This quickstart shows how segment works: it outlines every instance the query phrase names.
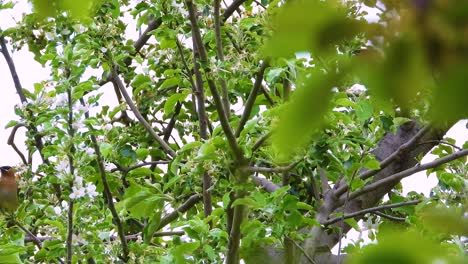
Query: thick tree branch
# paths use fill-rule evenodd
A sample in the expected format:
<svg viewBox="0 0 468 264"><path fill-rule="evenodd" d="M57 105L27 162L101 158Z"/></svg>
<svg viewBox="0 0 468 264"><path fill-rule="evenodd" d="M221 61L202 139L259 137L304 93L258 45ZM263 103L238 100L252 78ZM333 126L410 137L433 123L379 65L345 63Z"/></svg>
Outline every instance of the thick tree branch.
<svg viewBox="0 0 468 264"><path fill-rule="evenodd" d="M27 99L25 95L16 70L13 60L10 55L7 48L5 39L3 35L0 35L0 43L1 51L3 54L8 66L10 70L11 76L12 76L15 87L18 94L22 103L26 103Z"/></svg>
<svg viewBox="0 0 468 264"><path fill-rule="evenodd" d="M349 198L353 199L361 195L366 193L377 189L382 186L390 183L396 181L398 181L404 178L412 175L420 171L423 171L428 169L437 167L444 164L468 155L468 149L464 149L464 150L456 152L450 155L440 158L428 163L416 166L394 174L383 179L377 181L365 186L362 188L351 193L350 194Z"/></svg>
<svg viewBox="0 0 468 264"><path fill-rule="evenodd" d="M351 213L349 214L345 214L342 216L336 217L329 219L321 224L325 226L327 226L349 218L354 218L352 217L363 215L367 213L372 213L377 212L381 210L400 207L410 205L415 205L423 201L421 200L416 200L412 201L408 201L399 203L385 205L369 208Z"/></svg>
<svg viewBox="0 0 468 264"><path fill-rule="evenodd" d="M144 118L141 114L136 106L133 102L129 94L128 94L124 85L120 79L117 74L117 71L114 69L112 73L112 81L115 82L123 96L124 96L125 100L136 117L139 121L144 127L147 131L161 146L165 151L168 154L173 157L177 156L176 155L175 151L157 134L156 133L151 126Z"/></svg>
<svg viewBox="0 0 468 264"><path fill-rule="evenodd" d="M193 0L186 0L186 5L188 10L192 31L192 36L195 42L199 52L200 59L200 63L204 68L208 85L210 89L214 102L216 108L218 113L220 122L223 130L226 136L231 149L233 152L237 161L240 162L244 160L243 153L237 142L231 127L228 119L220 96L216 86L213 80L210 75L210 71L207 66L208 62L208 58L202 39L199 26L198 26L196 14L196 9L192 1Z"/></svg>
<svg viewBox="0 0 468 264"><path fill-rule="evenodd" d="M234 12L235 11L247 0L234 0L230 6L228 6L223 14L223 22L227 20Z"/></svg>
<svg viewBox="0 0 468 264"><path fill-rule="evenodd" d="M417 134L412 137L409 141L403 144L395 151L389 156L383 160L380 164L380 168L376 170L368 170L359 175L359 178L364 180L373 176L388 166L393 162L398 159L409 151L416 146L418 142L429 130L429 126L425 126L425 127L419 130ZM339 197L348 190L348 185L344 185L335 191L335 197Z"/></svg>
<svg viewBox="0 0 468 264"><path fill-rule="evenodd" d="M218 59L221 63L224 62L223 44L222 41L221 33L220 10L220 0L214 0L214 24L215 32L216 50ZM227 88L227 84L223 78L219 77L219 81L221 86L223 106L226 112L227 117L229 118L230 116L230 105L228 92Z"/></svg>
<svg viewBox="0 0 468 264"><path fill-rule="evenodd" d="M279 186L265 178L263 178L255 176L251 176L252 179L254 183L258 186L262 187L265 191L270 192L270 193L280 189L280 186Z"/></svg>
<svg viewBox="0 0 468 264"><path fill-rule="evenodd" d="M208 117L206 112L205 103L205 95L203 83L203 79L200 70L200 65L198 61L200 58L200 49L199 45L195 40L195 38L192 38L193 48L193 61L194 65L193 70L195 77L196 81L195 92L195 97L197 100L197 111L199 122L200 129L199 130L200 138L205 141L208 140ZM212 209L212 201L211 192L208 191L211 186L211 177L205 170L202 175L202 181L204 212L204 216L207 217L211 215Z"/></svg>
<svg viewBox="0 0 468 264"><path fill-rule="evenodd" d="M244 106L244 110L240 120L239 123L238 127L235 133L235 137L239 137L239 136L243 129L245 124L249 120L251 112L257 96L262 84L264 73L269 64L267 61L264 61L258 72L252 89Z"/></svg>
<svg viewBox="0 0 468 264"><path fill-rule="evenodd" d="M14 62L9 53L6 44L6 42L3 35L0 35L0 45L1 51L9 67L12 78L17 92L23 105L28 103L21 84L15 67ZM45 157L42 151L44 147L41 135L39 134L35 125L30 125L28 124L27 128L32 132L34 139L34 143L37 149L42 160L45 164L50 165L49 159ZM60 198L61 194L61 187L57 184L53 184L54 189L58 198ZM28 109L26 110L31 114L31 117L35 115Z"/></svg>
<svg viewBox="0 0 468 264"><path fill-rule="evenodd" d="M382 186L371 192L366 193L361 197L350 200L346 208L340 207L344 201L339 199L334 195L334 191L340 189L344 184L348 184L344 181L340 181L331 190L324 192L322 202L316 213L316 220L319 222L325 222L331 214L339 212L350 213L375 206L382 198L386 194L393 189L399 181L394 181ZM395 134L391 133L386 134L378 144L373 153L378 160L384 160L398 150L399 147L412 139L421 129L415 121L411 121L401 126ZM375 182L406 169L414 167L418 162L417 157L425 154L430 151L434 144L425 144L423 145L418 145L410 150L400 159L392 163L373 177ZM321 248L332 248L340 239L339 234L335 232L330 233L320 227L313 227L306 232L310 235L305 240L303 246L310 256L315 256L322 253L315 251ZM444 127L440 127L436 129L431 129L419 140L422 142L429 140L440 140L451 125L452 124L448 124ZM343 232L347 232L351 227L345 223Z"/></svg>

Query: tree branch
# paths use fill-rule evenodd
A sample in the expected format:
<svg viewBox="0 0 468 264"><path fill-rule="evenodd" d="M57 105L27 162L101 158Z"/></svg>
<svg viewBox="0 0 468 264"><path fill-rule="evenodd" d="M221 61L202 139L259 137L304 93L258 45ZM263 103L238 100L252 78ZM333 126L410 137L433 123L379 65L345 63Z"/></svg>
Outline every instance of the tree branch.
<svg viewBox="0 0 468 264"><path fill-rule="evenodd" d="M404 178L412 175L417 172L437 167L448 162L455 160L464 156L468 155L468 149L464 149L464 150L456 152L450 155L440 158L428 163L421 165L416 166L394 174L383 179L377 181L365 186L362 188L351 193L349 198L353 199L361 195L371 191L375 190L380 187L394 181L398 181Z"/></svg>
<svg viewBox="0 0 468 264"><path fill-rule="evenodd" d="M110 172L121 171L128 172L137 168L143 167L146 166L164 164L168 164L171 162L169 161L162 160L158 161L153 161L145 162L128 167L119 167L111 169Z"/></svg>
<svg viewBox="0 0 468 264"><path fill-rule="evenodd" d="M168 124L164 130L163 133L163 140L167 142L169 139L171 135L176 122L177 117L179 114L182 107L182 103L181 102L177 102L175 107L174 112Z"/></svg>
<svg viewBox="0 0 468 264"><path fill-rule="evenodd" d="M72 241L74 228L73 220L74 212L74 200L69 197L69 203L67 217L67 232L66 247L67 253L66 262L70 264L72 263L73 247ZM68 127L68 134L70 142L73 142L75 132L73 126L74 121L73 114L72 87L68 86L66 92L67 92L68 114L68 121L67 119ZM66 152L68 159L69 163L70 173L72 177L69 181L69 185L70 191L72 194L74 185L75 171L74 159L75 149L73 143L71 143L68 150ZM65 77L67 80L70 76L70 72L68 68L65 68Z"/></svg>
<svg viewBox="0 0 468 264"><path fill-rule="evenodd" d="M321 224L325 226L327 226L336 223L345 219L352 218L356 216L363 215L367 213L374 213L381 210L400 207L408 205L415 205L423 201L421 200L412 200L414 201L409 201L398 203L385 205L369 208L351 213L349 214L345 214L342 216L337 217L329 219Z"/></svg>
<svg viewBox="0 0 468 264"><path fill-rule="evenodd" d="M267 133L258 139L255 143L252 148L252 152L254 152L263 145L266 141L266 140L270 138L271 134L271 132L267 132Z"/></svg>
<svg viewBox="0 0 468 264"><path fill-rule="evenodd" d="M247 0L234 0L230 6L228 6L223 14L223 22L227 20L234 12L236 10Z"/></svg>
<svg viewBox="0 0 468 264"><path fill-rule="evenodd" d="M151 36L150 32L156 29L162 24L162 20L161 18L157 18L150 21L147 28L141 35L134 43L133 45L135 52L131 53L130 56L124 59L124 63L127 67L128 66L130 65L132 61L132 57L139 53L142 48L147 42ZM109 78L100 81L98 85L102 86L104 85L111 80L110 75ZM116 71L119 72L121 71Z"/></svg>
<svg viewBox="0 0 468 264"><path fill-rule="evenodd" d="M124 96L125 100L136 117L148 132L161 146L165 151L168 154L173 157L177 156L176 155L176 152L157 134L156 133L151 126L144 118L139 111L133 102L131 98L127 92L126 89L117 74L117 71L114 67L112 74L112 81L115 82L123 96Z"/></svg>
<svg viewBox="0 0 468 264"><path fill-rule="evenodd" d="M10 71L16 90L20 98L22 104L26 104L28 103L18 76L13 60L9 54L8 49L6 45L6 42L3 35L0 35L0 43L1 51L9 67ZM32 132L34 140L34 144L36 147L42 160L45 164L50 165L49 159L45 157L42 151L44 147L42 140L42 138L39 134L35 125L28 125L27 128ZM61 194L61 189L59 185L55 183L53 185L57 197L60 198ZM34 114L27 108L28 113L34 118Z"/></svg>
<svg viewBox="0 0 468 264"><path fill-rule="evenodd" d="M217 56L220 62L224 62L223 46L221 34L220 10L220 0L214 0L214 22L215 34L216 48ZM227 85L224 79L220 77L218 77L221 86L223 106L226 112L227 117L229 118L230 116L230 105L227 87Z"/></svg>
<svg viewBox="0 0 468 264"><path fill-rule="evenodd" d="M27 165L28 163L25 157L21 151L19 150L14 141L17 130L21 127L26 127L26 124L24 123L17 123L13 128L7 141L7 144L11 146L20 157L23 163L23 164Z"/></svg>
<svg viewBox="0 0 468 264"><path fill-rule="evenodd" d="M291 170L295 168L300 162L300 160L298 161L293 163L287 166L271 168L265 167L249 167L247 170L250 172L258 172L273 173L277 173L286 172Z"/></svg>
<svg viewBox="0 0 468 264"><path fill-rule="evenodd" d="M0 43L1 51L3 54L8 66L10 70L11 76L12 76L15 87L18 94L22 103L26 103L27 99L24 93L14 64L13 60L9 54L5 39L3 35L0 35Z"/></svg>
<svg viewBox="0 0 468 264"><path fill-rule="evenodd" d="M208 58L202 39L199 26L198 26L196 14L196 9L192 1L193 0L186 0L186 5L188 10L192 31L192 36L195 42L199 52L201 65L205 67L204 69L206 74L207 82L214 100L214 103L218 113L220 122L223 130L226 136L231 149L235 156L237 161L240 162L244 159L242 151L237 142L231 127L224 108L221 98L219 94L216 86L214 82L209 75L210 70L207 66L208 62Z"/></svg>
<svg viewBox="0 0 468 264"><path fill-rule="evenodd" d="M257 186L261 186L264 190L271 193L281 188L279 186L265 178L263 178L255 176L251 176L251 177L253 181Z"/></svg>
<svg viewBox="0 0 468 264"><path fill-rule="evenodd" d="M107 181L106 174L103 157L100 151L99 145L96 138L94 134L91 133L90 135L94 150L96 155L96 159L103 186L104 197L107 203L108 207L111 212L115 226L116 224L118 234L121 241L123 254L122 258L125 262L128 260L130 251L129 250L127 242L125 238L124 228L117 212L114 205L113 200L112 191L111 193L110 187ZM80 98L81 105L85 105L84 99ZM86 119L89 119L89 113L85 112Z"/></svg>
<svg viewBox="0 0 468 264"><path fill-rule="evenodd" d="M385 168L404 154L408 152L412 148L417 145L417 142L427 133L430 128L431 127L427 126L418 131L410 140L403 144L395 151L381 162L379 169L375 170L368 170L363 173L359 175L359 178L364 180L373 176ZM348 190L348 185L344 185L335 191L335 195L337 198L339 197Z"/></svg>
<svg viewBox="0 0 468 264"><path fill-rule="evenodd" d="M374 214L382 217L385 218L395 221L403 222L406 221L406 218L397 217L382 213L383 212L376 211L375 212L371 212Z"/></svg>
<svg viewBox="0 0 468 264"><path fill-rule="evenodd" d="M264 61L261 66L259 71L257 72L257 76L255 80L255 82L246 102L244 106L244 110L240 120L239 123L238 127L235 133L235 137L238 138L244 127L244 126L249 119L251 112L257 96L262 84L264 73L269 64L267 61Z"/></svg>
<svg viewBox="0 0 468 264"><path fill-rule="evenodd" d="M202 199L201 195L197 193L191 196L180 206L177 209L170 213L166 215L162 218L160 223L157 229L155 230L159 230L161 229L165 226L178 218L179 214L183 214L191 208Z"/></svg>
<svg viewBox="0 0 468 264"><path fill-rule="evenodd" d="M193 48L193 59L194 65L193 70L195 77L196 81L195 92L195 96L197 100L197 110L199 122L200 127L199 132L201 139L204 141L208 140L208 117L206 113L205 102L205 94L203 86L203 81L202 76L200 70L200 65L198 61L200 58L200 48L199 43L196 42L195 38L192 38ZM205 169L202 175L202 189L204 210L204 214L205 218L211 214L212 210L212 201L211 192L208 191L211 186L211 178ZM212 225L210 221L210 226Z"/></svg>

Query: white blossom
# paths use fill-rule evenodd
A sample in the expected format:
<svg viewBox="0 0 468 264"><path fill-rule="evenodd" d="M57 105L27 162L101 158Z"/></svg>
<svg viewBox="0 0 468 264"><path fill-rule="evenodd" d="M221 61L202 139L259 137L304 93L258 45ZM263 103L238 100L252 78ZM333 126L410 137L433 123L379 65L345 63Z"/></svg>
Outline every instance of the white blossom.
<svg viewBox="0 0 468 264"><path fill-rule="evenodd" d="M54 211L57 215L61 215L62 211L61 207L57 206L54 207Z"/></svg>
<svg viewBox="0 0 468 264"><path fill-rule="evenodd" d="M103 128L105 131L109 131L113 128L112 124L108 123L104 125Z"/></svg>
<svg viewBox="0 0 468 264"><path fill-rule="evenodd" d="M98 193L96 191L96 186L92 183L87 183L86 188L86 192L91 199L92 199L98 195Z"/></svg>
<svg viewBox="0 0 468 264"><path fill-rule="evenodd" d="M56 96L54 104L55 107L59 107L64 106L68 103L68 99L66 94L60 94Z"/></svg>
<svg viewBox="0 0 468 264"><path fill-rule="evenodd" d="M78 188L75 186L72 187L72 192L69 197L72 199L78 199L85 196L85 188L80 187Z"/></svg>

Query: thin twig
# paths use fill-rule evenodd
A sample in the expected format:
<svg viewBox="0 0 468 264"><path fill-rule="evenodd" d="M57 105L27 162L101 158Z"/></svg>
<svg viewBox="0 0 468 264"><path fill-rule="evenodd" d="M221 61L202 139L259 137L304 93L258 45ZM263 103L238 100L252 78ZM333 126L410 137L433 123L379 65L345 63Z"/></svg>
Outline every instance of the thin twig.
<svg viewBox="0 0 468 264"><path fill-rule="evenodd" d="M184 213L194 206L197 203L202 199L201 195L197 193L191 196L180 206L172 212L168 214L163 217L162 218L158 227L156 230L162 229L165 226L178 218L179 215Z"/></svg>
<svg viewBox="0 0 468 264"><path fill-rule="evenodd" d="M294 240L290 240L292 241L293 241L293 242L297 248L301 249L300 250L304 255L310 263L315 264L317 263L312 259L313 258L309 256L302 246L301 246Z"/></svg>
<svg viewBox="0 0 468 264"><path fill-rule="evenodd" d="M133 102L124 85L117 74L117 72L115 68L114 67L112 74L112 79L116 84L124 97L126 102L136 117L147 131L161 146L165 151L168 154L173 157L177 156L176 155L176 152L157 134L156 133L151 126L145 119L141 114L136 106Z"/></svg>
<svg viewBox="0 0 468 264"><path fill-rule="evenodd" d="M295 168L301 161L301 160L298 161L293 163L287 166L271 168L265 167L250 167L249 166L248 171L253 172L259 172L272 173L276 173L287 172Z"/></svg>
<svg viewBox="0 0 468 264"><path fill-rule="evenodd" d="M132 61L132 57L139 53L140 53L140 51L147 42L151 36L150 32L158 28L162 23L162 18L158 18L150 21L146 30L139 37L134 43L133 48L134 46L134 52L130 54L131 55L124 59L124 63L127 67L128 66L130 65ZM101 86L105 85L107 82L111 81L110 75L108 78L100 81L99 84Z"/></svg>
<svg viewBox="0 0 468 264"><path fill-rule="evenodd" d="M269 64L267 61L264 61L258 72L252 89L244 106L244 110L235 133L235 137L239 137L239 136L243 129L250 116L253 107L259 91L260 90L263 79L264 73Z"/></svg>
<svg viewBox="0 0 468 264"><path fill-rule="evenodd" d="M128 172L137 168L143 167L146 166L164 164L168 164L171 162L169 161L161 160L159 161L155 161L143 162L143 163L127 167L119 167L111 169L110 172L121 171Z"/></svg>
<svg viewBox="0 0 468 264"><path fill-rule="evenodd" d="M452 147L458 150L462 150L463 148L460 147L447 141L441 140L426 140L426 141L418 143L418 145L428 144L435 143L444 144Z"/></svg>
<svg viewBox="0 0 468 264"><path fill-rule="evenodd" d="M23 153L19 150L14 141L17 130L21 127L26 127L26 124L24 123L17 123L13 128L7 141L7 144L11 146L20 157L23 163L23 164L27 165L28 164L26 159Z"/></svg>
<svg viewBox="0 0 468 264"><path fill-rule="evenodd" d="M255 143L252 148L252 153L254 152L263 145L266 141L268 139L271 137L271 132L267 132L267 133L258 139Z"/></svg>
<svg viewBox="0 0 468 264"><path fill-rule="evenodd" d="M383 205L375 207L369 208L351 213L349 214L344 214L341 216L329 219L326 221L322 223L322 225L327 226L343 220L344 219L352 218L361 215L368 213L374 213L381 210L400 207L410 205L415 205L423 201L421 200L414 200L410 201L407 201L393 204Z"/></svg>
<svg viewBox="0 0 468 264"><path fill-rule="evenodd" d="M96 160L97 162L103 188L104 197L107 203L108 207L111 212L113 219L113 221L117 228L117 232L121 241L123 254L122 258L124 261L128 261L130 251L129 250L127 242L125 238L124 228L123 227L122 222L116 209L113 200L112 192L110 191L110 187L107 180L105 168L104 164L104 160L100 151L99 145L96 138L94 134L91 133L90 135L93 146L96 156ZM83 98L79 98L82 105L85 105ZM85 116L88 120L89 117L89 113L85 111Z"/></svg>
<svg viewBox="0 0 468 264"><path fill-rule="evenodd" d="M70 264L72 263L73 247L72 241L74 230L73 218L74 214L74 200L70 197L69 201L67 217L67 234L66 245L67 253L66 262ZM68 134L70 142L73 142L75 132L73 126L74 122L73 113L72 88L67 86L68 115ZM75 169L74 160L75 148L73 144L71 144L67 154L69 164L70 174L72 175L72 179L69 182L69 191L73 192L74 179L75 175ZM68 79L70 75L70 71L67 67L65 70L65 78Z"/></svg>
<svg viewBox="0 0 468 264"><path fill-rule="evenodd" d="M382 217L385 218L395 221L403 222L406 221L406 218L402 217L397 217L382 213L383 212L376 211L375 212L371 212L374 214Z"/></svg>
<svg viewBox="0 0 468 264"><path fill-rule="evenodd" d="M40 239L31 232L18 222L19 221L14 220L14 224L17 226L27 234L31 239L30 241L33 242L40 250L42 247L42 243Z"/></svg>

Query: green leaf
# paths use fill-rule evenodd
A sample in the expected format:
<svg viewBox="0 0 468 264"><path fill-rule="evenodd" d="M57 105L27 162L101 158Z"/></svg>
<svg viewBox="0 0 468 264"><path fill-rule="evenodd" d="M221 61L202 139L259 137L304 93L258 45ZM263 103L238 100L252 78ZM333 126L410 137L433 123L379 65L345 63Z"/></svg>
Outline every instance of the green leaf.
<svg viewBox="0 0 468 264"><path fill-rule="evenodd" d="M425 263L434 263L438 262L445 263L463 263L461 260L455 261L454 258L449 256L449 252L439 243L435 243L428 238L423 237L417 232L403 232L400 230L392 230L380 235L380 238L377 244L371 244L366 246L356 253L349 257L349 264L368 264L381 263L385 264L396 263L408 264Z"/></svg>
<svg viewBox="0 0 468 264"><path fill-rule="evenodd" d="M372 105L369 101L360 101L357 106L356 110L356 114L358 119L361 123L363 123L369 119L373 115L374 109Z"/></svg>
<svg viewBox="0 0 468 264"><path fill-rule="evenodd" d="M281 75L285 70L286 69L280 68L272 68L267 72L265 76L265 80L269 83L274 83Z"/></svg>
<svg viewBox="0 0 468 264"><path fill-rule="evenodd" d="M309 211L313 211L314 209L315 208L310 205L306 203L302 202L297 202L297 209L307 210Z"/></svg>
<svg viewBox="0 0 468 264"><path fill-rule="evenodd" d="M106 143L104 142L100 144L100 151L104 158L108 158L110 155L113 149L113 148L112 144Z"/></svg>
<svg viewBox="0 0 468 264"><path fill-rule="evenodd" d="M232 204L233 207L239 205L246 205L254 209L258 208L258 205L256 201L249 197L243 197L245 198L240 198L235 200Z"/></svg>
<svg viewBox="0 0 468 264"><path fill-rule="evenodd" d="M363 167L368 169L371 170L376 170L380 169L380 162L375 159L370 159L366 161L363 165Z"/></svg>
<svg viewBox="0 0 468 264"><path fill-rule="evenodd" d="M152 173L151 169L144 167L139 167L141 168L137 168L130 171L129 174L130 177L142 177L147 176L152 174Z"/></svg>
<svg viewBox="0 0 468 264"><path fill-rule="evenodd" d="M277 126L273 129L272 142L273 146L279 154L279 160L286 160L299 148L305 146L309 141L314 133L324 125L324 118L329 109L329 102L332 94L331 90L338 78L336 75L327 75L317 71L313 71L309 76L298 81L297 88L291 98L290 102L283 106L282 105Z"/></svg>
<svg viewBox="0 0 468 264"><path fill-rule="evenodd" d="M167 115L173 112L174 110L174 108L177 102L179 102L183 101L187 97L188 93L189 92L185 91L181 93L176 93L170 96L166 101L164 105L164 111L166 115Z"/></svg>
<svg viewBox="0 0 468 264"><path fill-rule="evenodd" d="M354 229L358 231L360 230L359 226L357 222L354 218L348 218L344 220L344 222L351 226Z"/></svg>
<svg viewBox="0 0 468 264"><path fill-rule="evenodd" d="M212 160L216 158L217 157L216 148L213 143L212 141L208 141L204 143L203 144L200 148L196 157L196 160L202 161L207 160Z"/></svg>
<svg viewBox="0 0 468 264"><path fill-rule="evenodd" d="M140 148L135 151L137 155L137 158L140 160L145 160L150 153L150 151L148 149L144 148Z"/></svg>
<svg viewBox="0 0 468 264"><path fill-rule="evenodd" d="M179 77L172 77L174 78L170 78L165 80L164 81L161 85L159 89L164 89L168 87L178 85L179 83L179 79L180 81Z"/></svg>
<svg viewBox="0 0 468 264"><path fill-rule="evenodd" d="M0 10L5 9L9 9L13 8L15 4L14 3L10 1L11 2L0 2Z"/></svg>
<svg viewBox="0 0 468 264"><path fill-rule="evenodd" d="M273 36L267 43L263 52L267 56L277 57L286 56L292 56L294 53L304 51L312 51L314 54L319 53L322 55L334 52L337 45L346 40L349 40L359 32L362 23L353 19L346 15L346 10L339 1L302 0L298 1L288 2L282 7L280 12L274 20L274 26L275 30Z"/></svg>
<svg viewBox="0 0 468 264"><path fill-rule="evenodd" d="M184 243L180 245L176 246L175 250L174 248L174 253L175 263L178 264L183 264L187 263L186 258L185 260L185 255L189 255L194 251L200 246L200 242L199 241L195 241L195 242Z"/></svg>
<svg viewBox="0 0 468 264"><path fill-rule="evenodd" d="M154 234L158 229L161 222L161 220L162 210L158 210L158 211L154 213L149 222L145 227L143 232L144 236L144 242L148 245L151 241Z"/></svg>
<svg viewBox="0 0 468 264"><path fill-rule="evenodd" d="M13 127L19 123L19 122L15 120L10 120L12 121L9 121L5 127L5 129L8 128Z"/></svg>
<svg viewBox="0 0 468 264"><path fill-rule="evenodd" d="M440 206L428 206L427 208L423 208L418 214L424 224L424 226L438 233L442 233L444 234L451 235L468 236L468 220L465 215L465 209L461 207L447 207L444 205Z"/></svg>

